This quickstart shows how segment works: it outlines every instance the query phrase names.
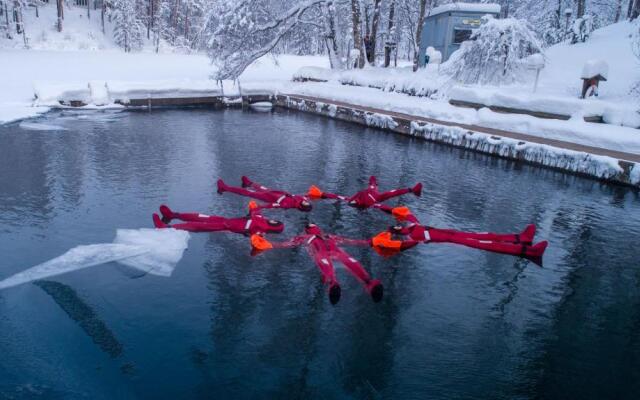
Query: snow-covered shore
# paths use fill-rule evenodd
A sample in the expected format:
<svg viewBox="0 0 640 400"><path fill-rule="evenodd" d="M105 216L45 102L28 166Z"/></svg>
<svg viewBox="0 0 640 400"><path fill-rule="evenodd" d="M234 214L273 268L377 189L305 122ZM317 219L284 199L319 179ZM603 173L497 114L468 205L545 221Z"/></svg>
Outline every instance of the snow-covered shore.
<svg viewBox="0 0 640 400"><path fill-rule="evenodd" d="M48 111L47 107L33 107L34 104L49 104L45 101L35 102L36 85L40 91L44 88L52 89L56 87L59 92L68 89L88 88L88 83L93 81L112 82L147 85L154 82L206 82L207 86L216 84L208 79L213 70L208 58L203 55L196 55L141 53L127 53L117 50L91 51L53 51L0 49L0 87L0 123L4 123L30 117ZM276 58L267 56L253 64L240 78L241 83L249 88L252 83L263 82L269 87L290 81L295 71L306 65L313 65L328 68L328 61L325 57L307 56L290 56L284 55Z"/></svg>
<svg viewBox="0 0 640 400"><path fill-rule="evenodd" d="M527 115L514 115L498 113L485 108L477 110L452 106L445 101L431 100L424 98L418 98L394 92L382 92L377 89L353 86L345 86L335 82L319 83L306 82L288 87L288 93L317 97L363 106L369 106L385 110L446 121L499 129L550 139L560 140L629 153L640 154L640 131L627 127L584 122L580 117L566 121L535 118Z"/></svg>

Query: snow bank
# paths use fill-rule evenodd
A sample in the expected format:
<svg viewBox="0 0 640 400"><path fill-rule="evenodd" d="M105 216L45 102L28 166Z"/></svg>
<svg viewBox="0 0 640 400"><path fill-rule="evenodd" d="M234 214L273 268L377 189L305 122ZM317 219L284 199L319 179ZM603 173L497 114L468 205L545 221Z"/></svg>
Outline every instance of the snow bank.
<svg viewBox="0 0 640 400"><path fill-rule="evenodd" d="M314 67L306 66L308 67L303 67L294 73L293 78L294 81L303 81L307 80L318 81L328 81L334 79L334 70L318 67Z"/></svg>
<svg viewBox="0 0 640 400"><path fill-rule="evenodd" d="M378 108L383 110L436 119L451 122L505 130L543 138L559 140L629 153L640 154L640 135L635 128L583 122L582 115L567 121L550 119L543 119L521 114L507 114L494 112L486 108L478 110L453 106L443 101L412 97L397 93L387 93L382 95L375 89L353 86L345 87L335 83L321 83L300 84L291 87L288 93L324 98L356 105Z"/></svg>
<svg viewBox="0 0 640 400"><path fill-rule="evenodd" d="M201 97L222 96L222 88L215 81L209 80L194 81L192 80L164 80L162 81L128 82L122 81L110 81L106 82L106 89L110 98L114 101L120 101L126 103L131 99L164 98L178 98Z"/></svg>
<svg viewBox="0 0 640 400"><path fill-rule="evenodd" d="M336 81L344 85L370 87L389 92L397 92L421 97L434 95L446 85L448 78L437 73L437 65L431 65L414 73L410 67L404 68L391 68L369 67L362 69L355 69L339 71L315 67L302 68L294 74L294 81L305 81L309 80L323 82Z"/></svg>
<svg viewBox="0 0 640 400"><path fill-rule="evenodd" d="M510 90L506 88L492 88L476 86L455 86L449 90L449 100L476 103L489 107L494 106L569 116L601 117L605 123L636 128L640 127L640 114L638 114L638 106L632 103L626 104L598 99L583 99L554 95L524 92L520 90Z"/></svg>
<svg viewBox="0 0 640 400"><path fill-rule="evenodd" d="M580 114L584 116L602 116L607 105L606 102L595 100L564 97L530 93L514 90L476 86L455 86L449 92L449 100L463 101L481 104L485 106L496 106L557 114L569 116L576 114Z"/></svg>
<svg viewBox="0 0 640 400"><path fill-rule="evenodd" d="M157 230L153 229L141 229L137 230L118 230L114 242L107 244L97 244L78 246L57 257L0 281L0 290L37 280L47 278L114 261L150 274L166 277L170 276L177 263L181 258L184 251L187 247L189 236L187 232L170 229Z"/></svg>
<svg viewBox="0 0 640 400"><path fill-rule="evenodd" d="M501 11L501 7L499 4L487 3L450 3L439 6L433 8L429 14L429 16L433 16L448 12L454 11L471 12L480 12L490 14L499 14Z"/></svg>
<svg viewBox="0 0 640 400"><path fill-rule="evenodd" d="M61 102L69 103L71 101L80 101L86 104L91 103L91 94L88 83L73 83L75 82L58 83L40 82L36 81L33 85L34 86L35 100L35 105L60 105Z"/></svg>

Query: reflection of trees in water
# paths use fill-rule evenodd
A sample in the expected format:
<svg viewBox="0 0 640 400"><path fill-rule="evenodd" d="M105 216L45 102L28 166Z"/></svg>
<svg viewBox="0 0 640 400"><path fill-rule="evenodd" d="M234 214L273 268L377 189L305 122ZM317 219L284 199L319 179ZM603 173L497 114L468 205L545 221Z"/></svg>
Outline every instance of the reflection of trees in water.
<svg viewBox="0 0 640 400"><path fill-rule="evenodd" d="M34 284L44 290L62 309L92 340L99 348L113 358L119 357L123 351L123 346L104 322L100 318L92 307L82 300L74 289L67 285L58 282L42 280L34 282Z"/></svg>
<svg viewBox="0 0 640 400"><path fill-rule="evenodd" d="M640 297L637 288L640 276L637 270L637 256L632 255L627 243L611 239L612 228L624 230L625 222L604 219L600 210L590 206L560 210L554 221L554 229L569 233L564 240L568 249L560 267L568 271L560 286L553 288L560 299L551 312L548 320L542 321L529 334L530 339L542 346L540 352L527 366L531 382L526 388L520 388L524 392L546 398L572 397L579 398L633 398L640 390L640 344L637 333L640 328Z"/></svg>
<svg viewBox="0 0 640 400"><path fill-rule="evenodd" d="M16 223L15 215L19 213L23 218L18 222L24 225L26 217L33 223L41 224L48 220L52 211L51 198L51 183L49 179L49 167L50 159L56 155L50 153L48 132L24 132L16 126L6 132L4 128L0 138L0 194L0 220L4 223Z"/></svg>

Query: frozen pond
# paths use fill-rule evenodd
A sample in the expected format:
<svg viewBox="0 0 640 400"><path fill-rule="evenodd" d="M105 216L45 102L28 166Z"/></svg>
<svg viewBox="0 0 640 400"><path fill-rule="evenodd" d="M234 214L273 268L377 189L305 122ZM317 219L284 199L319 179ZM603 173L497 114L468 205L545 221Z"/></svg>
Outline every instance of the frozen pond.
<svg viewBox="0 0 640 400"><path fill-rule="evenodd" d="M0 291L0 398L319 398L428 398L432 399L517 398L635 399L640 389L640 198L628 189L305 114L278 110L272 113L192 109L145 112L51 113L33 121L0 126L0 280L56 257L77 246L114 242L117 229L152 228L151 215L162 202L180 210L239 217L245 213L248 199L214 192L216 178L238 185L241 175L300 194L311 185L348 195L365 186L369 175L377 175L381 190L424 182L423 198L408 196L402 199L428 225L468 230L519 231L528 223L538 224L538 239L550 240L543 268L522 259L446 244L421 245L394 258L383 259L368 249L348 248L386 288L383 301L375 305L355 280L339 269L343 297L335 307L329 303L318 272L304 250L278 250L251 258L247 238L230 234L191 234L188 247L169 278L112 262ZM271 211L267 214L286 223L285 232L276 241L298 234L309 219L331 232L355 238L371 237L394 222L376 209L364 212L328 202L316 203L311 213Z"/></svg>

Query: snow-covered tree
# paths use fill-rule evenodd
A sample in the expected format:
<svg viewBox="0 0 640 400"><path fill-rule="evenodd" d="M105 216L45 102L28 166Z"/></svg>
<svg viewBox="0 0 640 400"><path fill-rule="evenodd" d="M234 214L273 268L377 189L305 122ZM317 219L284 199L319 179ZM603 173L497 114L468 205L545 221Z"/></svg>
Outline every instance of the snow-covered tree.
<svg viewBox="0 0 640 400"><path fill-rule="evenodd" d="M218 16L208 21L207 36L207 51L213 62L219 67L215 75L217 79L233 79L238 77L252 62L270 52L289 34L296 28L304 25L324 30L323 18L326 18L327 0L307 0L299 2L288 8L284 8L287 4L278 4L283 8L274 7L274 3L267 0L226 0L221 5Z"/></svg>
<svg viewBox="0 0 640 400"><path fill-rule="evenodd" d="M526 67L523 62L524 58L532 54L542 53L542 45L526 21L512 18L498 19L485 17L485 22L472 35L470 40L462 43L460 47L443 66L444 71L450 73L454 79L466 83L493 84L511 83L520 80Z"/></svg>
<svg viewBox="0 0 640 400"><path fill-rule="evenodd" d="M634 20L640 15L640 0L630 0L629 6L628 9L628 18L633 21Z"/></svg>
<svg viewBox="0 0 640 400"><path fill-rule="evenodd" d="M137 11L136 4L136 0L111 0L110 16L114 25L113 32L115 42L127 52L138 49L142 47L145 28L142 20Z"/></svg>
<svg viewBox="0 0 640 400"><path fill-rule="evenodd" d="M421 44L424 21L426 15L430 5L430 0L420 0L419 5L420 3L419 13L417 19L416 36L414 52L413 63L413 70L417 72L419 60L419 49Z"/></svg>
<svg viewBox="0 0 640 400"><path fill-rule="evenodd" d="M640 62L640 23L635 23L635 31L632 40L632 49L635 55ZM640 81L636 82L632 89L632 93L639 97L640 97Z"/></svg>
<svg viewBox="0 0 640 400"><path fill-rule="evenodd" d="M583 15L575 20L571 29L571 42L572 44L585 42L589 37L591 33L594 29L594 20L593 16L589 15Z"/></svg>
<svg viewBox="0 0 640 400"><path fill-rule="evenodd" d="M9 11L8 4L9 0L0 0L0 34L8 39L12 39L9 19Z"/></svg>

